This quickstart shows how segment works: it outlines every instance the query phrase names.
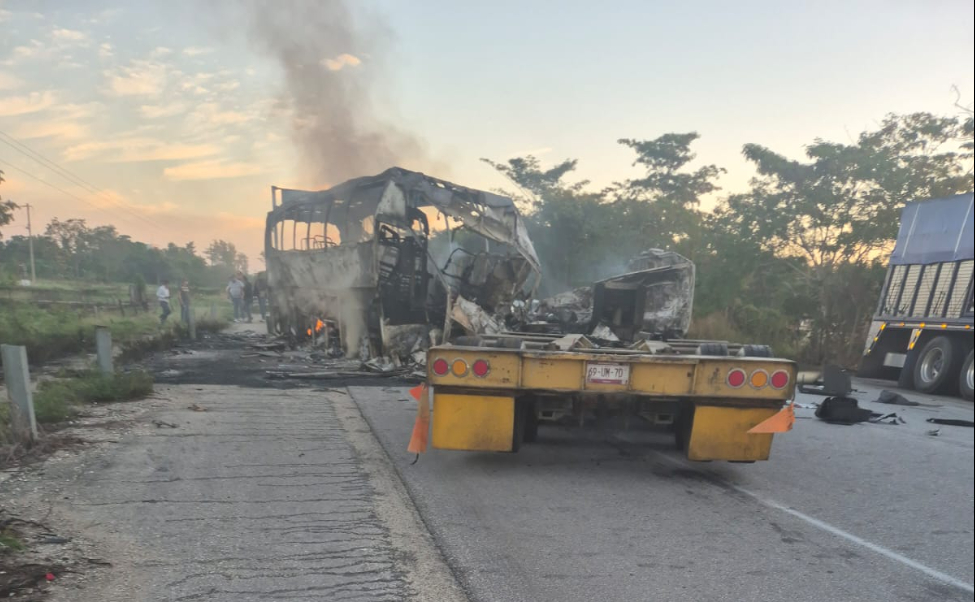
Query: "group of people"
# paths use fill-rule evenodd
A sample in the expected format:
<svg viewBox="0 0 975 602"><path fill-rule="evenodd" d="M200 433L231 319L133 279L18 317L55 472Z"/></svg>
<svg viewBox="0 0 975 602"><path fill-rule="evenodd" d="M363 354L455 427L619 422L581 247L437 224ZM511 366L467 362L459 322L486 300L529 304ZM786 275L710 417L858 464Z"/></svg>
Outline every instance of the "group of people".
<svg viewBox="0 0 975 602"><path fill-rule="evenodd" d="M265 321L267 313L268 291L267 280L260 274L253 285L243 271L238 271L230 280L226 288L227 293L233 305L234 315L234 322L253 322L252 308L254 299L258 301L261 321ZM163 280L156 293L161 312L160 317L160 324L164 325L172 312L170 303L171 295L168 279ZM190 290L188 280L184 279L181 283L178 293L178 299L181 311L181 320L188 325L190 318Z"/></svg>
<svg viewBox="0 0 975 602"><path fill-rule="evenodd" d="M164 279L157 290L157 298L161 310L160 321L161 326L165 323L171 313L170 300L171 294L169 288L169 279ZM181 321L188 324L190 320L190 292L188 280L184 279L180 286L178 299L181 311Z"/></svg>
<svg viewBox="0 0 975 602"><path fill-rule="evenodd" d="M268 286L265 278L258 276L253 284L242 271L238 271L231 279L226 287L226 291L233 305L234 313L234 322L253 322L252 308L254 299L257 299L262 321L266 320L268 292Z"/></svg>

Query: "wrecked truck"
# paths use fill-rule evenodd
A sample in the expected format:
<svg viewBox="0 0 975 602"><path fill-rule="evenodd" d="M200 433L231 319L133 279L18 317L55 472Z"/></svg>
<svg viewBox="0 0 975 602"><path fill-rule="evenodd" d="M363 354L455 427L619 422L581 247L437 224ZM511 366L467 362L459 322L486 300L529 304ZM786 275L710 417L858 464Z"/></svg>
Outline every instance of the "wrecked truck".
<svg viewBox="0 0 975 602"><path fill-rule="evenodd" d="M465 187L419 173L395 167L377 175L353 179L319 192L271 187L272 208L266 217L265 256L270 302L269 333L300 339L313 338L343 353L404 358L448 337L452 322L458 322L470 335L499 330L499 318L513 302L530 298L540 278L539 262L522 219L510 198Z"/></svg>
<svg viewBox="0 0 975 602"><path fill-rule="evenodd" d="M694 286L694 264L676 253L652 249L631 260L626 273L541 301L522 331L493 332L430 348L427 354L427 392L419 400L418 425L423 416L432 416L432 447L452 450L516 452L523 443L535 442L541 423L583 426L620 424L625 429L635 419L673 433L676 445L691 460L749 462L768 459L774 433L790 430L795 415L789 402L795 395L796 366L792 361L774 357L769 346L685 339L690 324ZM424 446L411 444L410 448L418 452Z"/></svg>

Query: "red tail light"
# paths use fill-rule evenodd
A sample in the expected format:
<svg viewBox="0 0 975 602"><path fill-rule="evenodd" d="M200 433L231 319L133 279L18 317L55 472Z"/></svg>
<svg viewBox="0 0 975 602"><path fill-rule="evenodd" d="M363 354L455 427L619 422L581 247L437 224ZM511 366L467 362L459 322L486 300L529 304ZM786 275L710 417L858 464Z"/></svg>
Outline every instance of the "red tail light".
<svg viewBox="0 0 975 602"><path fill-rule="evenodd" d="M473 363L472 367L472 371L475 376L483 378L489 374L490 370L490 365L488 361L483 359L478 359Z"/></svg>
<svg viewBox="0 0 975 602"><path fill-rule="evenodd" d="M790 380L789 374L785 371L780 370L773 373L770 380L771 386L776 389L781 389L785 388L788 384Z"/></svg>
<svg viewBox="0 0 975 602"><path fill-rule="evenodd" d="M727 378L727 384L734 388L738 388L744 385L746 378L746 373L740 369L736 368L729 371Z"/></svg>
<svg viewBox="0 0 975 602"><path fill-rule="evenodd" d="M433 372L438 376L444 376L448 373L450 368L448 363L444 358L439 358L433 362L432 367Z"/></svg>

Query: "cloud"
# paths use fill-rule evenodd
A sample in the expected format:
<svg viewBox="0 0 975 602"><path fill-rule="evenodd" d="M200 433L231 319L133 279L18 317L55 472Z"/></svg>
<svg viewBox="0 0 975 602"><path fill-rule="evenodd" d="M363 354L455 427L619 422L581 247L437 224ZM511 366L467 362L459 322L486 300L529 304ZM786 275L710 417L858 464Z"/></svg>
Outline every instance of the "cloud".
<svg viewBox="0 0 975 602"><path fill-rule="evenodd" d="M166 178L176 181L221 179L234 178L255 175L264 171L260 165L242 162L228 162L217 160L211 160L184 164L164 169L163 173Z"/></svg>
<svg viewBox="0 0 975 602"><path fill-rule="evenodd" d="M5 117L23 115L41 111L51 108L55 103L55 95L49 91L37 92L22 96L16 96L0 98L0 117Z"/></svg>
<svg viewBox="0 0 975 602"><path fill-rule="evenodd" d="M224 227L218 229L223 232L224 228L231 230L245 230L258 229L262 231L265 227L267 219L258 217L237 215L226 212L218 212L215 216L216 220Z"/></svg>
<svg viewBox="0 0 975 602"><path fill-rule="evenodd" d="M1 71L0 72L0 90L9 90L19 88L23 83L23 81L11 74Z"/></svg>
<svg viewBox="0 0 975 602"><path fill-rule="evenodd" d="M110 58L114 56L114 50L111 44L106 42L100 44L98 52L100 58L106 59Z"/></svg>
<svg viewBox="0 0 975 602"><path fill-rule="evenodd" d="M193 57L211 53L214 49L207 47L188 47L184 48L182 52L184 56Z"/></svg>
<svg viewBox="0 0 975 602"><path fill-rule="evenodd" d="M222 150L212 144L197 144L169 143L155 138L134 137L130 138L118 138L105 141L84 143L69 147L64 152L65 161L76 161L94 158L109 162L177 161L202 158L218 154Z"/></svg>
<svg viewBox="0 0 975 602"><path fill-rule="evenodd" d="M205 128L216 126L230 125L243 123L254 119L254 115L245 113L235 110L226 109L217 103L209 102L197 105L193 112L187 117L187 123L192 129Z"/></svg>
<svg viewBox="0 0 975 602"><path fill-rule="evenodd" d="M91 136L91 130L89 122L92 116L104 112L104 106L99 103L89 103L85 104L57 104L40 116L30 119L19 118L11 134L14 138L25 139L54 138L68 141L81 140Z"/></svg>
<svg viewBox="0 0 975 602"><path fill-rule="evenodd" d="M514 152L509 154L508 158L526 157L530 155L537 157L551 153L554 149L551 147L538 147L540 148L527 149Z"/></svg>
<svg viewBox="0 0 975 602"><path fill-rule="evenodd" d="M75 42L82 42L87 41L87 35L81 31L68 29L66 28L55 27L51 33L51 37L55 40L61 42L66 42L70 43Z"/></svg>
<svg viewBox="0 0 975 602"><path fill-rule="evenodd" d="M172 49L165 47L160 46L155 48L151 53L151 56L156 57L163 57L168 55L172 53Z"/></svg>
<svg viewBox="0 0 975 602"><path fill-rule="evenodd" d="M165 65L157 62L142 60L133 60L126 66L118 68L114 72L110 71L105 74L108 80L108 86L107 93L117 96L133 96L157 94L163 90L169 77L168 69Z"/></svg>
<svg viewBox="0 0 975 602"><path fill-rule="evenodd" d="M9 58L6 59L1 63L9 66L18 64L30 59L38 58L45 54L45 44L37 40L30 40L28 44L18 45L11 50Z"/></svg>
<svg viewBox="0 0 975 602"><path fill-rule="evenodd" d="M183 103L176 102L168 105L142 105L139 109L140 114L147 119L154 119L172 116L183 112L187 109Z"/></svg>
<svg viewBox="0 0 975 602"><path fill-rule="evenodd" d="M337 71L341 70L345 67L355 67L361 64L361 60L355 56L347 53L343 53L333 58L322 59L321 64L331 71Z"/></svg>

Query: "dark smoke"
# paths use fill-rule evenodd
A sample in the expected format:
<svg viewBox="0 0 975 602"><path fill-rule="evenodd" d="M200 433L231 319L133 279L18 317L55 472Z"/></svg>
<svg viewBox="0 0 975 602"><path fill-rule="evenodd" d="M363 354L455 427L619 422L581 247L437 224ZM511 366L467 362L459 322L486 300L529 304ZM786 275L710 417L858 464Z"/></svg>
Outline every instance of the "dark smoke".
<svg viewBox="0 0 975 602"><path fill-rule="evenodd" d="M370 17L367 23L357 23L347 1L335 0L282 0L271 2L244 0L249 18L249 33L256 50L276 60L283 70L285 87L281 100L291 112L293 137L309 177L318 185L331 185L350 178L378 173L394 165L419 169L427 162L424 144L420 138L376 116L375 99L391 91L384 89L382 58L391 36L380 18Z"/></svg>

